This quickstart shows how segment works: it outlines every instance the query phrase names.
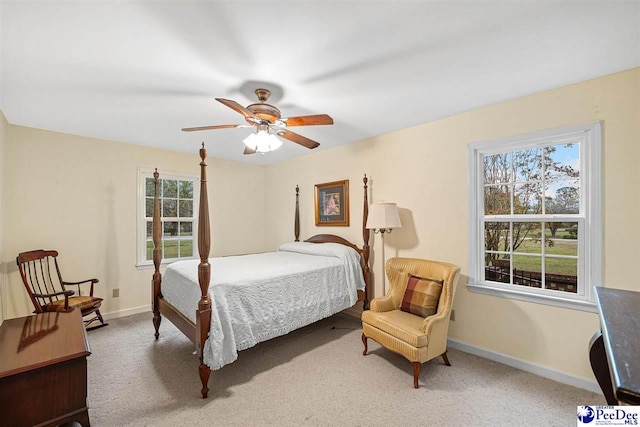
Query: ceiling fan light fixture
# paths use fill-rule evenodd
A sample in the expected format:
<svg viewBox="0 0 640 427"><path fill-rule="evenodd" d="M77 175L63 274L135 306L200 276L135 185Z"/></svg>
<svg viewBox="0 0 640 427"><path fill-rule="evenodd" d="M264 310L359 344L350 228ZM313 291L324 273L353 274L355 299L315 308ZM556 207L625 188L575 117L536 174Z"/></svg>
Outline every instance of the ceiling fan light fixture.
<svg viewBox="0 0 640 427"><path fill-rule="evenodd" d="M319 143L287 129L287 128L297 126L330 125L334 123L333 119L327 114L319 114L282 118L280 110L272 105L266 103L271 94L270 90L259 88L254 91L259 102L245 107L232 100L221 98L214 98L219 102L243 116L248 125L231 124L193 127L181 129L186 132L205 130L255 126L256 132L244 139L245 149L243 154L253 154L257 152L263 154L277 149L283 144L279 137L309 149L318 148Z"/></svg>
<svg viewBox="0 0 640 427"><path fill-rule="evenodd" d="M282 145L282 141L274 135L267 132L267 131L260 130L255 133L251 133L248 137L243 140L244 144L250 149L256 152L263 153L273 151L277 149Z"/></svg>

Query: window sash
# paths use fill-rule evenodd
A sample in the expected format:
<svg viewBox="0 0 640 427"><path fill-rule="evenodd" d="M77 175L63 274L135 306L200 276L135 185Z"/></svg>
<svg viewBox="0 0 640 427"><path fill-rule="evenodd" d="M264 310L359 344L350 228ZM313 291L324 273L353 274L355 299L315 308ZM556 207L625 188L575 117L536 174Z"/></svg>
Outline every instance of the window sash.
<svg viewBox="0 0 640 427"><path fill-rule="evenodd" d="M585 287L583 283L585 278L584 263L584 230L584 219L574 217L576 216L559 218L556 216L553 221L544 221L537 217L533 218L529 216L530 221L524 221L519 217L512 219L506 219L502 218L498 220L494 218L482 221L481 234L481 239L482 253L480 259L484 260L487 253L492 253L509 256L510 263L508 272L510 279L510 283L487 280L486 275L487 266L484 261L479 269L479 275L481 282L488 283L502 289L510 289L515 286L523 286L513 283L513 270L514 264L513 257L523 256L532 257L539 257L541 260L541 288L533 292L563 292L567 293L566 297L571 299L571 295L578 295L582 300L585 296ZM540 249L540 253L528 252L520 252L513 249L513 239L512 222L524 222L541 223L543 226L542 230L546 230L546 222L566 222L577 223L578 229L578 233L576 241L577 245L576 255L568 255L547 253L546 237L541 236ZM555 274L547 271L548 261L546 260L560 259L577 260L577 289L575 293L566 291L555 290L547 288L547 274ZM510 225L510 230L509 235L510 241L509 250L486 250L485 225L488 222L503 222Z"/></svg>
<svg viewBox="0 0 640 427"><path fill-rule="evenodd" d="M471 291L504 297L590 311L595 311L593 286L600 286L602 282L602 275L601 154L601 125L599 121L586 124L523 135L469 144L469 281L468 286ZM510 214L501 215L485 215L484 196L485 187L484 178L484 156L514 152L523 149L561 145L570 142L579 142L579 186L580 212L576 214L514 214L512 201ZM578 289L576 293L546 289L531 288L517 285L485 280L485 246L484 227L486 222L578 222ZM507 185L514 185L515 180L503 183Z"/></svg>
<svg viewBox="0 0 640 427"><path fill-rule="evenodd" d="M160 217L161 225L161 238L160 242L163 252L162 264L167 264L182 259L196 259L196 248L197 240L196 236L199 195L199 178L195 175L166 171L159 171L160 175L159 180L191 181L193 186L193 199L181 196L179 190L177 196L165 197L160 196L161 206L164 200L176 200L176 216L166 217ZM152 221L152 217L147 216L147 199L154 199L146 195L146 178L153 178L154 169L144 168L138 168L138 226L137 239L138 245L136 266L144 268L153 265L153 260L148 258L149 243L153 244L153 237L148 235L147 224ZM180 210L180 201L192 201L192 216L182 216ZM167 242L177 242L177 257L168 257L164 247ZM177 236L165 235L165 225L168 221L178 223ZM190 242L191 250L191 255L185 256L180 256L181 242ZM191 235L181 235L181 223L191 223Z"/></svg>

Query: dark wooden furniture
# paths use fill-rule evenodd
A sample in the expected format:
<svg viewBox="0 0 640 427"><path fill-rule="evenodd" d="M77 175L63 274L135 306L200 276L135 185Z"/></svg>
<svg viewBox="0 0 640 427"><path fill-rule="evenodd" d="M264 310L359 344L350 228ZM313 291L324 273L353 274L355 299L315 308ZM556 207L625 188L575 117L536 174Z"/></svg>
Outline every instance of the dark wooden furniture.
<svg viewBox="0 0 640 427"><path fill-rule="evenodd" d="M24 426L55 426L69 422L77 422L86 427L90 425L86 400L87 394L87 363L86 358L90 352L80 311L73 310L69 312L51 312L13 319L5 320L0 327L0 424L13 427Z"/></svg>
<svg viewBox="0 0 640 427"><path fill-rule="evenodd" d="M596 333L590 342L590 360L593 372L609 405L640 405L640 292L606 288L596 287L596 301L600 318L601 330Z"/></svg>
<svg viewBox="0 0 640 427"><path fill-rule="evenodd" d="M103 299L93 296L95 284L99 282L97 278L89 279L78 282L68 282L63 280L57 260L58 252L54 250L44 250L40 249L21 253L17 256L16 260L23 283L35 308L34 313L69 311L74 308L79 308L83 317L94 314L83 322L86 326L95 321L100 321L100 326L106 326L99 310ZM90 284L88 295L83 295L81 284ZM77 293L73 290L67 288L73 286L77 287Z"/></svg>
<svg viewBox="0 0 640 427"><path fill-rule="evenodd" d="M210 369L203 361L204 344L209 334L210 328L212 304L208 291L211 274L211 267L209 262L210 244L210 221L208 207L208 197L206 167L206 161L207 153L203 145L199 152L201 160L200 165L200 172L201 180L198 220L198 247L200 259L198 270L198 276L201 295L196 312L196 323L193 322L163 298L161 288L162 277L159 269L161 262L161 234L160 203L158 195L158 181L159 175L156 169L154 176L154 203L152 232L154 245L153 258L155 269L152 280L152 298L153 320L156 340L159 336L159 328L163 315L168 319L192 341L196 346L200 361L199 372L202 385L201 393L204 399L209 394L208 381L210 374ZM367 178L365 174L363 181L364 185L363 214L362 227L364 243L362 249L338 236L326 234L314 236L305 241L316 243L331 242L345 244L357 250L360 255L365 285L365 291L358 291L358 300L363 301L364 309L368 309L368 295L372 295L369 260L370 250L369 243L370 231L366 227L368 212ZM300 232L298 198L299 189L296 187L296 216L294 225L295 241L298 241Z"/></svg>

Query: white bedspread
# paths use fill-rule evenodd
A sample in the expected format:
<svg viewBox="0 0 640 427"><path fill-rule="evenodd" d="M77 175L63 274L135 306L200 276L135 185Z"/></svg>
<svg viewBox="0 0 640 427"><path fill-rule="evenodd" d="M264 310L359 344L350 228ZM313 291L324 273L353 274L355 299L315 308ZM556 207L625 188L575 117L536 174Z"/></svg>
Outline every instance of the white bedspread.
<svg viewBox="0 0 640 427"><path fill-rule="evenodd" d="M358 252L341 244L296 242L282 245L279 251L247 255L211 258L211 277L209 293L212 299L210 338L205 342L204 363L214 370L236 360L239 351L330 316L357 303L357 291L365 288ZM162 280L162 293L165 299L194 322L200 291L197 275L199 260L186 260L173 263L167 267Z"/></svg>

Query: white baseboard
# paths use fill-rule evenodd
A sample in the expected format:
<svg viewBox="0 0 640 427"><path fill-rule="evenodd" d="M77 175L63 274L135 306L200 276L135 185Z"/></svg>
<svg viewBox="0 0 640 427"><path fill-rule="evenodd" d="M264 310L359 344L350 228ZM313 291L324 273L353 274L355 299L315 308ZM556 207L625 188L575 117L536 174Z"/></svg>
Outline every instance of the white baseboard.
<svg viewBox="0 0 640 427"><path fill-rule="evenodd" d="M552 368L482 348L474 346L452 338L448 338L448 347L468 353L528 372L562 383L597 393L602 395L602 391L596 381L591 381L569 374L562 372Z"/></svg>
<svg viewBox="0 0 640 427"><path fill-rule="evenodd" d="M147 312L151 313L152 309L151 310L151 305L147 305L143 306L137 307L106 313L103 314L103 318L106 320L109 320L128 316Z"/></svg>

